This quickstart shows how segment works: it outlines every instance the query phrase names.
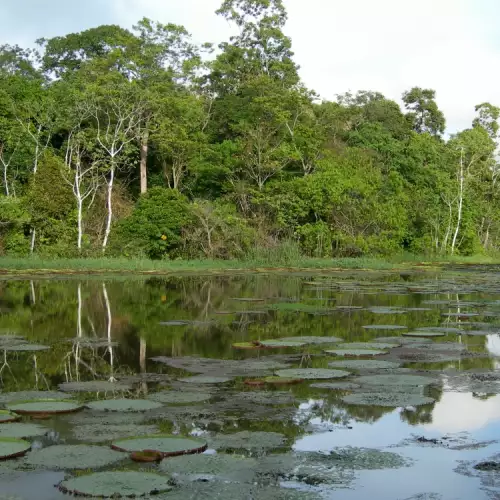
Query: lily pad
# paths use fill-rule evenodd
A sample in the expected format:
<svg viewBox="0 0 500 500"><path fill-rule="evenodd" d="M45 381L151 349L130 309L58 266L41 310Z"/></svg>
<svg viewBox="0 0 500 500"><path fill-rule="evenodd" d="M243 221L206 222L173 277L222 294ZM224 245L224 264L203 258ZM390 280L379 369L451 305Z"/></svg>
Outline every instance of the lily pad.
<svg viewBox="0 0 500 500"><path fill-rule="evenodd" d="M396 341L391 343L388 342L386 343L375 341L369 342L362 342L342 343L335 346L338 349L346 350L355 349L365 349L384 350L391 349L397 347L398 343Z"/></svg>
<svg viewBox="0 0 500 500"><path fill-rule="evenodd" d="M127 458L127 454L117 452L105 447L90 445L55 445L31 452L26 458L26 464L35 467L57 470L79 470L99 468L113 465Z"/></svg>
<svg viewBox="0 0 500 500"><path fill-rule="evenodd" d="M152 435L154 436L135 437L114 441L110 446L115 450L129 452L148 450L160 452L165 457L170 457L189 454L201 453L207 449L207 443L203 440L189 437L166 435Z"/></svg>
<svg viewBox="0 0 500 500"><path fill-rule="evenodd" d="M421 331L417 331L403 332L402 334L403 336L412 337L424 337L428 338L441 337L445 336L446 334L442 332L431 330L419 330Z"/></svg>
<svg viewBox="0 0 500 500"><path fill-rule="evenodd" d="M222 454L199 454L195 455L187 455L179 457L174 460L166 459L161 462L159 467L160 471L170 474L188 478L192 480L198 480L201 478L206 481L208 479L237 482L242 483L253 483L255 475L255 469L259 462L255 459L234 455Z"/></svg>
<svg viewBox="0 0 500 500"><path fill-rule="evenodd" d="M116 412L144 412L162 407L161 403L154 401L138 399L139 400L129 399L111 399L109 400L102 400L86 403L86 406L92 410Z"/></svg>
<svg viewBox="0 0 500 500"><path fill-rule="evenodd" d="M407 326L399 325L383 325L373 324L371 325L366 325L362 327L362 328L370 330L398 330L405 329L409 328Z"/></svg>
<svg viewBox="0 0 500 500"><path fill-rule="evenodd" d="M328 344L340 342L344 339L336 337L322 336L299 336L297 337L287 337L279 339L282 341L287 341L298 342L306 344Z"/></svg>
<svg viewBox="0 0 500 500"><path fill-rule="evenodd" d="M220 384L229 382L233 379L229 377L207 376L200 375L191 377L179 379L180 382L188 383L193 384Z"/></svg>
<svg viewBox="0 0 500 500"><path fill-rule="evenodd" d="M403 337L397 336L399 337L380 337L373 340L373 342L391 343L395 343L395 347L403 345L403 346L416 344L428 343L432 343L432 340L428 338L421 338Z"/></svg>
<svg viewBox="0 0 500 500"><path fill-rule="evenodd" d="M178 404L198 403L199 402L207 401L213 396L209 393L197 392L190 392L168 391L160 392L149 395L147 399L161 403Z"/></svg>
<svg viewBox="0 0 500 500"><path fill-rule="evenodd" d="M383 374L379 375L374 375L357 377L354 382L362 385L375 386L379 386L382 388L390 386L401 386L405 387L410 386L426 386L435 383L435 380L431 378L418 375L392 374Z"/></svg>
<svg viewBox="0 0 500 500"><path fill-rule="evenodd" d="M375 356L379 355L386 354L386 351L381 350L367 349L336 349L334 350L325 350L324 352L327 354L339 356L352 357L371 356Z"/></svg>
<svg viewBox="0 0 500 500"><path fill-rule="evenodd" d="M453 333L459 334L463 332L463 330L458 328L444 327L419 327L414 329L414 331L432 331L444 333L446 334Z"/></svg>
<svg viewBox="0 0 500 500"><path fill-rule="evenodd" d="M432 398L417 394L399 393L386 393L358 393L352 394L342 397L342 401L347 404L355 405L368 406L393 407L403 407L424 405L433 403L435 400Z"/></svg>
<svg viewBox="0 0 500 500"><path fill-rule="evenodd" d="M324 389L328 390L349 391L355 390L360 388L361 386L358 384L346 382L341 382L337 383L314 383L310 385L311 388Z"/></svg>
<svg viewBox="0 0 500 500"><path fill-rule="evenodd" d="M152 425L122 424L112 425L101 424L95 423L97 424L87 424L76 426L72 429L73 436L76 440L92 443L100 443L113 441L133 435L134 436L148 436L159 432L158 426Z"/></svg>
<svg viewBox="0 0 500 500"><path fill-rule="evenodd" d="M8 437L9 438L26 438L42 436L48 433L50 429L36 424L26 423L10 423L8 424L0 424L0 438Z"/></svg>
<svg viewBox="0 0 500 500"><path fill-rule="evenodd" d="M11 344L7 345L3 345L0 350L11 352L36 352L49 350L51 346L47 346L35 344Z"/></svg>
<svg viewBox="0 0 500 500"><path fill-rule="evenodd" d="M303 382L303 379L297 378L290 378L275 376L269 376L271 377L266 377L263 379L266 384L275 385L292 385Z"/></svg>
<svg viewBox="0 0 500 500"><path fill-rule="evenodd" d="M154 495L171 490L168 477L164 477L157 474L146 472L122 471L114 471L110 472L102 472L85 475L65 480L60 483L58 487L62 492L82 496L94 498L126 498L149 495Z"/></svg>
<svg viewBox="0 0 500 500"><path fill-rule="evenodd" d="M258 349L262 349L262 346L257 343L251 342L242 342L238 343L233 343L232 346L233 349L250 350Z"/></svg>
<svg viewBox="0 0 500 500"><path fill-rule="evenodd" d="M7 437L0 437L0 460L5 460L19 457L24 455L31 449L31 444L25 440Z"/></svg>
<svg viewBox="0 0 500 500"><path fill-rule="evenodd" d="M260 345L261 345L267 348L297 348L302 347L307 344L302 342L282 340L283 339L273 339L267 340L260 341Z"/></svg>
<svg viewBox="0 0 500 500"><path fill-rule="evenodd" d="M338 368L350 370L382 370L398 368L400 365L399 363L381 360L374 360L369 359L365 360L341 360L335 361L328 363L328 366L332 368Z"/></svg>
<svg viewBox="0 0 500 500"><path fill-rule="evenodd" d="M95 381L79 382L71 382L63 383L59 385L59 389L64 392L123 392L131 390L133 386L118 382L101 381L93 380Z"/></svg>
<svg viewBox="0 0 500 500"><path fill-rule="evenodd" d="M232 394L228 395L228 400L237 404L242 401L250 403L254 405L281 405L292 404L295 400L294 396L291 392L281 391L252 391L248 392L240 392L236 394Z"/></svg>
<svg viewBox="0 0 500 500"><path fill-rule="evenodd" d="M259 432L243 431L232 434L219 434L209 440L210 447L217 450L221 449L228 450L240 450L261 451L275 449L284 446L286 440L284 435L273 432Z"/></svg>
<svg viewBox="0 0 500 500"><path fill-rule="evenodd" d="M0 393L0 403L10 403L18 401L52 400L67 400L72 398L72 396L61 392L53 391L21 391L17 392L12 392Z"/></svg>
<svg viewBox="0 0 500 500"><path fill-rule="evenodd" d="M64 414L77 412L83 409L83 406L76 402L52 400L37 400L33 401L19 402L8 404L7 409L15 413L22 415L35 415Z"/></svg>
<svg viewBox="0 0 500 500"><path fill-rule="evenodd" d="M19 421L21 417L7 410L0 410L0 424L5 423L14 422Z"/></svg>
<svg viewBox="0 0 500 500"><path fill-rule="evenodd" d="M287 378L297 378L306 380L325 379L331 379L344 378L350 376L350 373L345 371L329 369L313 368L308 369L306 368L302 369L290 369L278 370L276 373L277 376Z"/></svg>
<svg viewBox="0 0 500 500"><path fill-rule="evenodd" d="M369 470L392 469L409 466L412 463L400 455L395 453L382 451L376 449L349 447L337 448L325 455L321 455L317 459L331 465L335 464L337 467L355 470Z"/></svg>

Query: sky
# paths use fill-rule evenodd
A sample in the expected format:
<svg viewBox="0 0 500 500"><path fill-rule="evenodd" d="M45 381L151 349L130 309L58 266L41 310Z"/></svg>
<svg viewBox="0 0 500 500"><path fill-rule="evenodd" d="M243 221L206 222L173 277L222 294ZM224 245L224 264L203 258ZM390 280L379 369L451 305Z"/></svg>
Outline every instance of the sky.
<svg viewBox="0 0 500 500"><path fill-rule="evenodd" d="M474 105L487 101L500 106L500 32L496 29L500 18L500 2L495 0L308 0L283 0L290 16L285 32L291 37L303 81L325 99L334 99L337 94L349 91L366 90L378 91L399 102L402 93L414 86L436 89L438 104L445 114L449 133L469 127L474 116ZM128 27L144 16L165 23L183 24L192 34L196 41L217 43L228 38L232 28L214 13L222 0L0 0L0 42L31 46L38 37L51 37L82 30L102 24L117 24Z"/></svg>

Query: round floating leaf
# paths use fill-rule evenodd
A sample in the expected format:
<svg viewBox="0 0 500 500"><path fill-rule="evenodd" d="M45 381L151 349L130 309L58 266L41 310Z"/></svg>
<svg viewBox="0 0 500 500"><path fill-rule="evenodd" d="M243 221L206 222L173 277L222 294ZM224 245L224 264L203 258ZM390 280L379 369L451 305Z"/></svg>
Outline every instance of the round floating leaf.
<svg viewBox="0 0 500 500"><path fill-rule="evenodd" d="M342 401L347 404L355 405L368 406L395 407L419 406L433 403L435 400L432 398L417 394L397 393L357 393L342 397Z"/></svg>
<svg viewBox="0 0 500 500"><path fill-rule="evenodd" d="M68 401L48 400L34 400L36 401L31 401L12 403L7 405L8 410L21 415L35 415L64 414L77 412L83 409L83 406L78 403Z"/></svg>
<svg viewBox="0 0 500 500"><path fill-rule="evenodd" d="M112 465L128 457L127 454L117 452L105 447L90 445L57 445L30 452L26 459L26 463L31 466L57 470L72 469L90 469L99 468Z"/></svg>
<svg viewBox="0 0 500 500"><path fill-rule="evenodd" d="M324 352L328 354L339 356L350 356L354 357L363 356L375 356L379 355L386 354L386 351L381 350L367 349L338 349L334 350L325 350Z"/></svg>
<svg viewBox="0 0 500 500"><path fill-rule="evenodd" d="M361 328L372 330L395 330L406 329L407 327L408 326L398 325L382 325L375 324L371 325L366 325Z"/></svg>
<svg viewBox="0 0 500 500"><path fill-rule="evenodd" d="M275 376L264 377L264 381L266 384L275 385L291 385L303 382L303 379L297 378L290 378Z"/></svg>
<svg viewBox="0 0 500 500"><path fill-rule="evenodd" d="M240 392L236 394L228 395L228 401L234 403L238 403L242 401L254 404L255 405L282 405L294 403L295 399L293 393L282 391L250 391L248 392Z"/></svg>
<svg viewBox="0 0 500 500"><path fill-rule="evenodd" d="M27 453L31 447L31 444L25 440L7 437L0 437L0 460L3 460L15 458L22 456Z"/></svg>
<svg viewBox="0 0 500 500"><path fill-rule="evenodd" d="M202 440L189 437L165 435L157 435L155 436L134 437L112 442L111 446L114 450L129 452L148 450L160 452L165 457L171 457L180 455L202 453L207 447L207 443Z"/></svg>
<svg viewBox="0 0 500 500"><path fill-rule="evenodd" d="M268 450L282 447L285 443L285 436L281 434L273 432L259 432L243 431L232 434L219 434L210 440L209 444L211 448L218 449L228 449L237 450L242 449L256 451Z"/></svg>
<svg viewBox="0 0 500 500"><path fill-rule="evenodd" d="M255 469L259 463L256 459L243 457L235 455L219 454L199 454L179 457L174 460L167 459L162 461L159 467L161 471L166 473L190 477L195 480L199 479L201 475L205 479L210 476L217 480L232 481L236 481L242 483L248 483L253 482L255 475Z"/></svg>
<svg viewBox="0 0 500 500"><path fill-rule="evenodd" d="M465 319L480 316L480 314L479 313L461 312L457 312L455 313L442 313L441 316L446 317L451 317L456 318L454 317L467 318Z"/></svg>
<svg viewBox="0 0 500 500"><path fill-rule="evenodd" d="M161 403L177 404L196 403L200 402L207 401L213 396L209 393L197 392L164 391L152 394L147 399Z"/></svg>
<svg viewBox="0 0 500 500"><path fill-rule="evenodd" d="M463 330L458 328L442 327L419 327L414 329L414 331L432 331L439 332L447 334L450 333L455 333L459 334L463 332Z"/></svg>
<svg viewBox="0 0 500 500"><path fill-rule="evenodd" d="M419 330L421 331L417 331L403 332L402 334L403 336L419 338L417 337L424 337L428 338L441 337L445 336L446 334L442 332L429 330Z"/></svg>
<svg viewBox="0 0 500 500"><path fill-rule="evenodd" d="M328 366L332 368L339 368L357 370L382 370L398 368L400 365L399 363L381 360L373 360L369 359L367 360L342 360L330 362Z"/></svg>
<svg viewBox="0 0 500 500"><path fill-rule="evenodd" d="M364 349L383 350L395 348L398 345L396 341L388 343L379 342L376 340L372 342L362 342L342 343L335 346L338 349L346 350L355 349ZM394 338L397 339L397 337Z"/></svg>
<svg viewBox="0 0 500 500"><path fill-rule="evenodd" d="M158 427L153 425L121 424L114 424L97 423L93 424L86 424L73 427L72 432L76 440L92 443L97 443L108 442L130 436L148 436L159 432Z"/></svg>
<svg viewBox="0 0 500 500"><path fill-rule="evenodd" d="M237 349L247 350L260 349L262 348L262 346L256 343L250 342L242 342L240 343L234 343L232 344L232 348Z"/></svg>
<svg viewBox="0 0 500 500"><path fill-rule="evenodd" d="M59 488L62 492L82 496L94 498L120 498L141 497L147 495L154 495L171 490L169 478L161 476L157 474L146 472L122 471L114 471L110 472L102 472L85 475L73 478L63 481L59 484Z"/></svg>
<svg viewBox="0 0 500 500"><path fill-rule="evenodd" d="M118 412L143 412L162 407L161 403L154 401L147 400L119 399L112 399L108 400L103 400L86 403L86 406L92 410Z"/></svg>
<svg viewBox="0 0 500 500"><path fill-rule="evenodd" d="M67 400L72 398L72 396L61 392L53 391L21 391L17 392L12 392L0 393L0 403L10 403L18 401L52 400Z"/></svg>
<svg viewBox="0 0 500 500"><path fill-rule="evenodd" d="M179 379L180 382L196 384L217 384L226 383L232 380L232 378L228 377L209 376L201 375L191 377Z"/></svg>
<svg viewBox="0 0 500 500"><path fill-rule="evenodd" d="M260 345L261 345L267 348L297 348L302 347L307 344L301 342L293 341L289 341L281 339L272 339L260 341Z"/></svg>
<svg viewBox="0 0 500 500"><path fill-rule="evenodd" d="M19 438L28 438L33 437L42 436L48 433L50 429L39 425L28 423L10 423L8 424L0 424L0 437Z"/></svg>
<svg viewBox="0 0 500 500"><path fill-rule="evenodd" d="M47 346L35 344L17 344L13 345L2 345L1 350L12 352L36 352L48 350L50 349L50 346Z"/></svg>
<svg viewBox="0 0 500 500"><path fill-rule="evenodd" d="M100 381L89 381L87 382L71 382L60 384L59 387L60 390L66 392L120 392L132 390L132 386L130 385L118 382Z"/></svg>
<svg viewBox="0 0 500 500"><path fill-rule="evenodd" d="M14 422L19 421L21 417L7 410L0 410L0 424L3 423Z"/></svg>
<svg viewBox="0 0 500 500"><path fill-rule="evenodd" d="M148 463L159 462L164 458L160 452L148 450L133 452L130 455L130 457L133 461L143 463Z"/></svg>
<svg viewBox="0 0 500 500"><path fill-rule="evenodd" d="M417 375L393 374L384 374L380 375L361 376L355 379L355 383L358 383L362 385L377 386L383 387L386 386L425 386L433 384L435 380L429 377L425 377Z"/></svg>
<svg viewBox="0 0 500 500"><path fill-rule="evenodd" d="M346 382L341 382L337 383L315 383L310 385L311 388L324 389L330 390L349 391L355 390L360 388L361 386L357 384Z"/></svg>
<svg viewBox="0 0 500 500"><path fill-rule="evenodd" d="M394 343L395 347L403 345L412 345L416 343L420 344L423 343L431 343L432 341L431 339L425 338L398 337L397 337L380 337L373 340L373 342Z"/></svg>
<svg viewBox="0 0 500 500"><path fill-rule="evenodd" d="M306 344L328 344L340 342L344 340L337 337L332 337L324 336L326 337L318 336L301 336L297 337L285 337L278 340L285 341L300 342Z"/></svg>
<svg viewBox="0 0 500 500"><path fill-rule="evenodd" d="M347 377L351 374L345 371L329 369L314 368L306 369L307 368L302 369L290 369L278 370L276 373L277 376L287 378L294 378L314 380L315 379L330 379L343 378Z"/></svg>

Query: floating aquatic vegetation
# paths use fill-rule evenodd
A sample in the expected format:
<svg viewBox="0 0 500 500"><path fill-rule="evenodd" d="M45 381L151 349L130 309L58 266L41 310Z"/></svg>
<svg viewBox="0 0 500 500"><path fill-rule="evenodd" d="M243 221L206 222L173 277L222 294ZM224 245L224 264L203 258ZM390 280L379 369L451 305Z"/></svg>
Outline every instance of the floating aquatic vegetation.
<svg viewBox="0 0 500 500"><path fill-rule="evenodd" d="M370 325L366 325L362 327L362 328L370 330L399 330L408 328L407 326L399 325L383 325L374 324Z"/></svg>
<svg viewBox="0 0 500 500"><path fill-rule="evenodd" d="M119 382L102 381L94 380L95 381L77 382L69 382L63 383L59 385L59 389L64 392L124 392L128 391L132 389L131 385Z"/></svg>
<svg viewBox="0 0 500 500"><path fill-rule="evenodd" d="M146 472L122 471L114 471L110 472L102 472L85 475L65 480L61 482L58 486L62 492L80 496L96 498L126 498L143 496L152 494L153 495L171 490L172 488L169 483L169 478L157 474Z"/></svg>
<svg viewBox="0 0 500 500"><path fill-rule="evenodd" d="M149 416L149 413L131 413L103 412L95 412L88 410L83 411L65 416L64 420L74 428L78 428L82 426L89 425L101 426L126 425L130 424L139 425L145 423Z"/></svg>
<svg viewBox="0 0 500 500"><path fill-rule="evenodd" d="M197 375L199 376L194 376L186 378L179 379L180 382L191 384L221 384L226 383L231 381L232 379L231 377L213 376Z"/></svg>
<svg viewBox="0 0 500 500"><path fill-rule="evenodd" d="M373 340L373 342L392 343L396 344L396 346L401 345L405 346L411 344L416 344L431 343L433 340L426 338L419 338L403 337L397 336L399 337L379 337Z"/></svg>
<svg viewBox="0 0 500 500"><path fill-rule="evenodd" d="M14 422L19 421L21 417L20 416L13 413L8 410L0 410L0 424L5 423Z"/></svg>
<svg viewBox="0 0 500 500"><path fill-rule="evenodd" d="M207 449L207 443L203 440L189 437L166 435L155 435L149 436L132 437L115 441L110 446L115 450L129 452L148 450L159 452L165 457L172 457L181 455L201 453Z"/></svg>
<svg viewBox="0 0 500 500"><path fill-rule="evenodd" d="M273 310L287 312L299 312L311 314L324 313L328 313L336 311L331 308L325 308L315 305L313 305L298 303L280 302L269 306L268 309Z"/></svg>
<svg viewBox="0 0 500 500"><path fill-rule="evenodd" d="M470 477L474 477L479 479L484 489L493 494L492 498L497 497L498 488L500 487L500 476L498 473L500 461L500 454L496 454L485 459L478 461L459 461L457 466L454 470L454 472ZM488 489L492 487L492 491Z"/></svg>
<svg viewBox="0 0 500 500"><path fill-rule="evenodd" d="M408 375L402 374L398 375L390 374L382 374L380 375L361 376L354 379L354 382L364 386L364 385L371 386L378 386L382 388L390 386L401 386L405 387L412 386L427 386L436 383L435 379L417 375Z"/></svg>
<svg viewBox="0 0 500 500"><path fill-rule="evenodd" d="M11 423L7 424L0 424L0 438L6 437L11 438L28 438L33 437L42 436L48 433L50 429L36 424L26 423Z"/></svg>
<svg viewBox="0 0 500 500"><path fill-rule="evenodd" d="M366 470L393 469L410 466L411 462L400 455L395 453L382 451L375 449L351 447L337 448L326 454L320 453L312 453L311 458L329 465L336 465L337 467L355 470Z"/></svg>
<svg viewBox="0 0 500 500"><path fill-rule="evenodd" d="M464 318L470 318L480 316L480 314L479 313L465 312L455 312L453 313L442 313L441 316L455 318L453 317Z"/></svg>
<svg viewBox="0 0 500 500"><path fill-rule="evenodd" d="M276 375L280 377L291 378L296 378L312 380L319 379L333 379L349 377L350 373L345 371L329 369L313 368L300 368L298 369L291 369L277 370Z"/></svg>
<svg viewBox="0 0 500 500"><path fill-rule="evenodd" d="M229 481L243 483L250 483L254 482L255 474L255 469L259 462L253 458L248 458L231 454L197 454L178 457L174 460L166 459L161 462L159 467L160 471L173 475L179 476L188 480L198 480L202 479L206 481L207 479L223 481Z"/></svg>
<svg viewBox="0 0 500 500"><path fill-rule="evenodd" d="M238 343L234 343L232 344L232 348L237 349L248 350L261 349L264 347L257 342L240 342Z"/></svg>
<svg viewBox="0 0 500 500"><path fill-rule="evenodd" d="M161 403L176 404L181 404L196 403L200 402L207 401L213 396L209 393L197 392L191 392L169 391L162 392L154 393L148 396L148 399L154 401Z"/></svg>
<svg viewBox="0 0 500 500"><path fill-rule="evenodd" d="M143 412L162 407L163 405L155 401L145 400L140 399L136 400L132 399L112 399L108 400L102 400L86 403L87 407L92 410L115 412Z"/></svg>
<svg viewBox="0 0 500 500"><path fill-rule="evenodd" d="M170 321L160 322L160 325L163 326L186 326L191 322L188 320L172 320Z"/></svg>
<svg viewBox="0 0 500 500"><path fill-rule="evenodd" d="M293 393L282 391L252 391L248 392L241 392L234 394L228 394L228 401L237 403L243 401L257 405L280 405L291 404L295 402L295 398Z"/></svg>
<svg viewBox="0 0 500 500"><path fill-rule="evenodd" d="M111 425L96 423L92 424L85 424L73 427L71 432L76 440L85 442L96 443L108 442L131 436L148 436L159 432L158 426L152 425L122 424Z"/></svg>
<svg viewBox="0 0 500 500"><path fill-rule="evenodd" d="M2 345L0 349L5 351L12 352L36 352L49 350L51 346L47 346L35 344L29 344L23 343L25 344L6 344Z"/></svg>
<svg viewBox="0 0 500 500"><path fill-rule="evenodd" d="M302 383L303 379L297 378L290 378L275 376L268 376L270 377L265 377L263 380L265 384L274 385L293 385L298 383Z"/></svg>
<svg viewBox="0 0 500 500"><path fill-rule="evenodd" d="M305 346L306 344L302 342L295 341L291 341L279 339L272 339L268 340L264 340L259 342L259 344L266 348L299 348Z"/></svg>
<svg viewBox="0 0 500 500"><path fill-rule="evenodd" d="M336 383L314 383L309 386L312 388L324 389L328 390L349 391L355 390L360 388L361 386L358 384L347 382L340 382Z"/></svg>
<svg viewBox="0 0 500 500"><path fill-rule="evenodd" d="M446 335L445 333L439 331L431 330L418 330L420 331L416 331L404 332L402 334L403 336L419 338L418 337L434 338L432 337L442 337Z"/></svg>
<svg viewBox="0 0 500 500"><path fill-rule="evenodd" d="M397 347L398 343L396 341L390 343L388 342L386 343L375 341L369 342L362 342L342 343L335 346L338 349L346 350L355 349L363 349L384 350L391 349Z"/></svg>
<svg viewBox="0 0 500 500"><path fill-rule="evenodd" d="M275 449L284 446L286 440L284 435L273 432L260 432L243 431L232 434L218 434L209 440L209 447L218 450L245 450L263 452L261 451Z"/></svg>
<svg viewBox="0 0 500 500"><path fill-rule="evenodd" d="M386 307L380 306L382 307L372 307L367 310L375 314L404 314L406 311L400 308L394 307Z"/></svg>
<svg viewBox="0 0 500 500"><path fill-rule="evenodd" d="M160 462L163 458L162 453L152 450L145 450L143 451L138 451L130 453L130 457L133 461L143 463L147 463Z"/></svg>
<svg viewBox="0 0 500 500"><path fill-rule="evenodd" d="M18 401L50 400L67 400L72 398L72 396L61 392L53 391L20 391L18 392L12 392L0 393L0 404L5 403L10 403Z"/></svg>
<svg viewBox="0 0 500 500"><path fill-rule="evenodd" d="M296 337L287 337L278 339L282 341L287 341L300 342L306 344L328 344L340 342L343 340L337 337L321 336L300 336Z"/></svg>
<svg viewBox="0 0 500 500"><path fill-rule="evenodd" d="M369 359L365 360L344 360L334 361L327 364L331 368L340 368L350 370L382 370L398 368L400 365L400 363L388 361L380 360L374 360Z"/></svg>
<svg viewBox="0 0 500 500"><path fill-rule="evenodd" d="M262 302L266 299L262 298L244 297L234 297L230 299L230 300L242 302Z"/></svg>
<svg viewBox="0 0 500 500"><path fill-rule="evenodd" d="M55 445L33 451L26 456L26 464L30 466L48 469L58 470L95 469L115 464L127 458L127 454L121 453L106 447L91 445Z"/></svg>
<svg viewBox="0 0 500 500"><path fill-rule="evenodd" d="M418 327L413 330L416 331L422 331L426 332L429 331L440 332L445 334L454 333L460 334L463 330L457 328L445 327L436 327L430 326L428 327Z"/></svg>
<svg viewBox="0 0 500 500"><path fill-rule="evenodd" d="M25 440L8 437L0 437L0 460L4 460L16 458L24 455L30 450L31 444Z"/></svg>
<svg viewBox="0 0 500 500"><path fill-rule="evenodd" d="M7 409L15 413L22 415L38 415L63 414L77 412L83 409L82 405L78 403L69 401L49 400L34 400L36 401L14 402L6 405Z"/></svg>
<svg viewBox="0 0 500 500"><path fill-rule="evenodd" d="M365 349L336 349L334 350L325 350L324 352L327 354L339 356L350 357L373 356L381 355L387 352L383 350Z"/></svg>
<svg viewBox="0 0 500 500"><path fill-rule="evenodd" d="M424 405L433 403L435 400L432 398L417 394L399 393L358 393L347 395L342 397L342 401L347 404L354 405L387 407L403 407Z"/></svg>

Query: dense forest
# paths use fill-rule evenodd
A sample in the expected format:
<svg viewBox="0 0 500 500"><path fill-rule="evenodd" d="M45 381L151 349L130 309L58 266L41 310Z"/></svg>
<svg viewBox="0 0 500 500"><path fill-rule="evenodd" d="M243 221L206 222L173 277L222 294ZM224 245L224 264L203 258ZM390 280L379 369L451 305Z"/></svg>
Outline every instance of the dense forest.
<svg viewBox="0 0 500 500"><path fill-rule="evenodd" d="M131 30L109 24L66 36L37 40L37 50L8 45L0 46L0 255L61 257L95 255L161 258L241 258L258 251L300 251L304 255L320 257L386 255L404 251L429 254L471 254L497 251L500 246L500 198L496 183L499 170L496 156L499 109L490 103L478 103L471 127L450 136L432 89L413 87L402 95L403 107L375 91L340 94L334 102L324 101L302 83L286 29L287 15L282 0L224 0L218 12L234 26L234 36L216 47L194 44L185 27L143 19Z"/></svg>

